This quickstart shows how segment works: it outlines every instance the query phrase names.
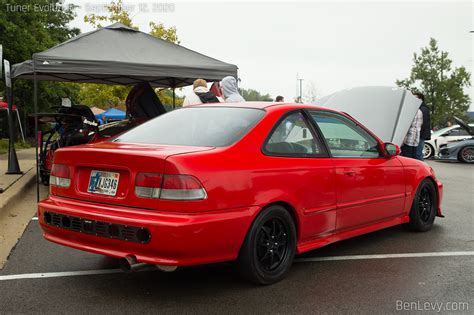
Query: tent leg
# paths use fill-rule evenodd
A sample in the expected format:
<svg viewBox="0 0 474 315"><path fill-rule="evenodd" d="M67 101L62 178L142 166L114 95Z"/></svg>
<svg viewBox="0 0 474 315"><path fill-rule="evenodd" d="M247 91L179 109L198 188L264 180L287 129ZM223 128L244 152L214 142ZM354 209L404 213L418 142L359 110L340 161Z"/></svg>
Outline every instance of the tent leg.
<svg viewBox="0 0 474 315"><path fill-rule="evenodd" d="M39 188L39 181L38 166L39 168L38 161L38 119L37 115L38 111L37 98L37 83L36 72L34 69L34 109L35 117L34 121L35 135L34 134L35 139L35 143L36 155L35 153L36 161L36 193L37 201L38 203L40 199ZM33 59L33 67L35 62Z"/></svg>
<svg viewBox="0 0 474 315"><path fill-rule="evenodd" d="M17 106L16 110L18 122L20 129L21 134L23 142L24 144L25 142L25 138L22 123L20 118L19 111L18 107ZM12 85L11 90L13 94L13 89L15 80L12 80ZM14 98L12 93L11 97L12 101L12 105L14 102ZM12 106L13 108L13 105Z"/></svg>
<svg viewBox="0 0 474 315"><path fill-rule="evenodd" d="M25 138L21 122L19 112L17 108L16 113L17 111L17 117L21 133L22 137L23 143L25 143Z"/></svg>
<svg viewBox="0 0 474 315"><path fill-rule="evenodd" d="M12 99L11 86L6 86L5 92L7 97L8 109L8 113L9 135L8 160L8 165L6 174L22 174L19 164L14 145L15 141L15 138L13 124L14 120L13 115L14 115L13 110L13 104Z"/></svg>
<svg viewBox="0 0 474 315"><path fill-rule="evenodd" d="M175 90L175 88L173 88L172 92L173 90L173 109L175 109L176 105Z"/></svg>

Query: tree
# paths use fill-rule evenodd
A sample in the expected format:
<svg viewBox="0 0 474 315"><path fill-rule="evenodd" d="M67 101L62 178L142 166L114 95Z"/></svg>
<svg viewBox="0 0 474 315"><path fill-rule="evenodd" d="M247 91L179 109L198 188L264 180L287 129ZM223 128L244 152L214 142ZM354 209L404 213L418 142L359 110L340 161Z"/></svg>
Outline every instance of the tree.
<svg viewBox="0 0 474 315"><path fill-rule="evenodd" d="M95 106L102 108L116 107L124 109L126 98L132 87L124 85L88 84L81 84L81 88L79 97L82 103ZM97 28L103 27L102 23L113 23L118 22L137 30L140 29L133 25L132 19L124 6L122 0L114 1L104 7L108 10L108 15L100 16L101 15L90 14L84 17L84 21ZM179 44L176 27L171 27L167 28L161 23L149 22L150 30L149 34L155 37L163 39L174 43ZM172 104L172 92L168 89L161 89L157 94L161 101L165 104ZM176 105L182 104L182 98L176 97Z"/></svg>
<svg viewBox="0 0 474 315"><path fill-rule="evenodd" d="M31 58L33 53L42 51L78 35L80 31L76 28L71 28L67 25L75 18L75 5L63 5L61 0L38 0L25 4L25 0L0 0L0 42L3 46L4 58L10 61L11 65ZM59 105L61 97L70 97L73 101L78 95L79 85L69 83L41 82L38 86L38 107L40 111L49 110L51 105ZM25 80L15 80L13 87L14 102L19 106L21 110L27 113L33 112L33 82ZM3 94L4 85L0 84L0 94Z"/></svg>
<svg viewBox="0 0 474 315"><path fill-rule="evenodd" d="M413 58L413 63L410 76L403 80L397 80L396 84L407 89L420 92L424 94L426 104L430 107L432 114L432 125L438 127L446 125L448 121L453 121L454 116L464 117L470 103L470 98L464 91L465 88L470 86L470 74L463 66L456 68L452 68L452 61L448 57L448 53L440 50L436 40L431 38L428 47L422 48L420 54L414 53Z"/></svg>
<svg viewBox="0 0 474 315"><path fill-rule="evenodd" d="M273 101L273 98L268 94L259 94L261 93L256 90L252 89L240 89L240 92L243 97L246 101Z"/></svg>

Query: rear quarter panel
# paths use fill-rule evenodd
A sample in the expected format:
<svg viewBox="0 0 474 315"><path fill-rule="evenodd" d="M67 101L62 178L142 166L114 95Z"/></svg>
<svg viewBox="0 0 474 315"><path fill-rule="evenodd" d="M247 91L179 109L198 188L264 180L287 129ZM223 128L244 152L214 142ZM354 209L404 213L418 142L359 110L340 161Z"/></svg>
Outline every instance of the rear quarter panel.
<svg viewBox="0 0 474 315"><path fill-rule="evenodd" d="M335 177L331 159L323 158L319 159L313 158L279 158L266 156L261 151L261 147L271 128L286 110L282 108L271 112L261 121L239 142L229 148L217 148L211 151L177 155L167 158L165 165L165 173L172 174L189 174L195 176L200 180L207 192L208 198L202 201L179 202L181 203L160 200L160 208L164 211L182 211L197 212L210 211L257 206L261 209L266 205L277 202L283 202L289 205L298 227L299 240L303 241L316 236L328 234L335 228L336 211ZM305 211L311 211L311 215L305 215Z"/></svg>

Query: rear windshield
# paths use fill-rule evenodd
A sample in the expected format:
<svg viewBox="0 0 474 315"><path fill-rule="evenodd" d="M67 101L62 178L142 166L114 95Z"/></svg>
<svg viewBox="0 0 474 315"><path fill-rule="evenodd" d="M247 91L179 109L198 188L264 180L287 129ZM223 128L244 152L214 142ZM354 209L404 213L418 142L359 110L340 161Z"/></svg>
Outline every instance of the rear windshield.
<svg viewBox="0 0 474 315"><path fill-rule="evenodd" d="M154 144L165 144L195 146L214 146L218 147L231 145L241 138L265 115L265 111L259 109L247 108L223 107L192 107L175 110L163 115L149 121L119 136L114 141L120 142Z"/></svg>

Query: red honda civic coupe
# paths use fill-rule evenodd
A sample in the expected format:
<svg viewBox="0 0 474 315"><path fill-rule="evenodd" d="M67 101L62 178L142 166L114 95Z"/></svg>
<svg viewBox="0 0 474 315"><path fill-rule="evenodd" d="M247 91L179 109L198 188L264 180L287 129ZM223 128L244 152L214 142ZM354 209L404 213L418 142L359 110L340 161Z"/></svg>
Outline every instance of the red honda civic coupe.
<svg viewBox="0 0 474 315"><path fill-rule="evenodd" d="M50 196L38 204L39 220L47 240L78 249L120 258L126 268L134 269L146 264L156 265L163 270L173 270L177 267L237 260L242 274L251 281L261 284L269 284L281 280L289 270L295 255L341 240L400 224L417 231L430 230L436 216L441 216L442 184L437 180L432 168L423 162L399 156L399 146L383 142L358 122L344 113L311 105L272 103L222 103L193 106L172 111L139 126L109 141L60 149L55 153L50 182Z"/></svg>

